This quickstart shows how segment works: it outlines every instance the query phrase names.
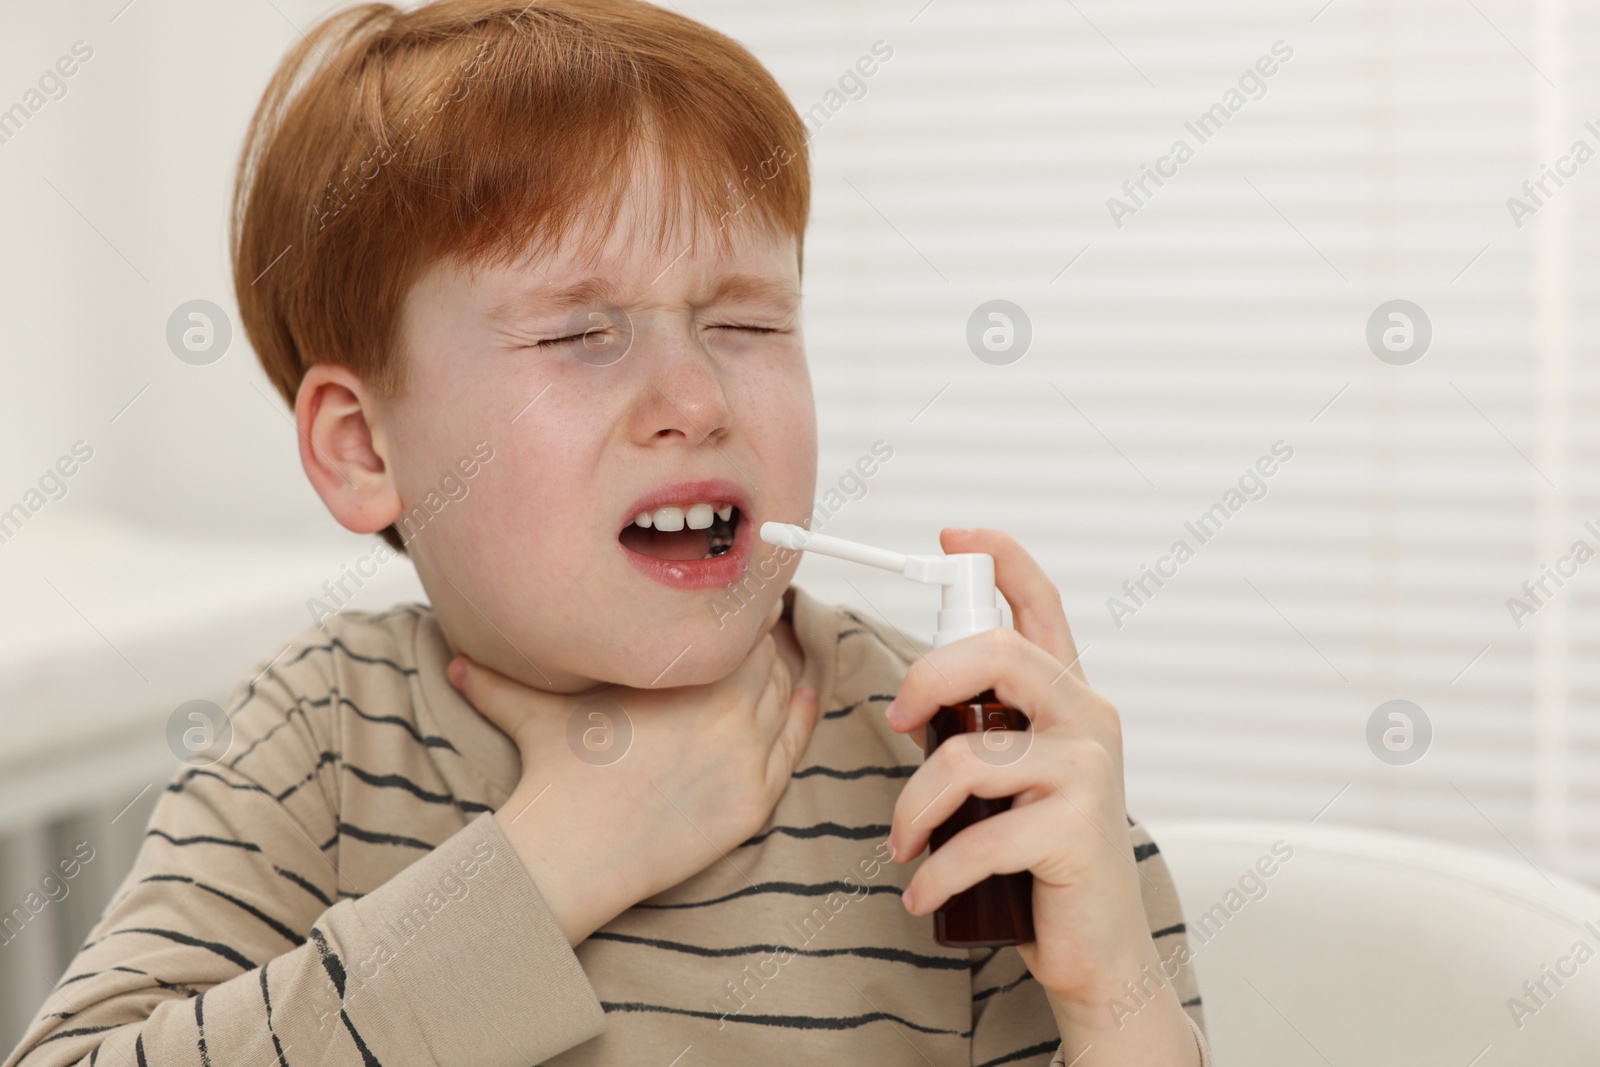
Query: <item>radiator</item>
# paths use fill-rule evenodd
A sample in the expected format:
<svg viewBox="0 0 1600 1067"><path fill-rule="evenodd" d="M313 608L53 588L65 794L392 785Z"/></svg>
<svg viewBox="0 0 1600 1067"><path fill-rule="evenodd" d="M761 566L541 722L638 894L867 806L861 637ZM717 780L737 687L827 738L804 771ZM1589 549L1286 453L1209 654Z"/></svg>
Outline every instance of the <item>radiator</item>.
<svg viewBox="0 0 1600 1067"><path fill-rule="evenodd" d="M134 862L153 807L177 763L162 738L124 738L68 759L26 769L8 768L0 778L0 1051L9 1053L51 991Z"/></svg>

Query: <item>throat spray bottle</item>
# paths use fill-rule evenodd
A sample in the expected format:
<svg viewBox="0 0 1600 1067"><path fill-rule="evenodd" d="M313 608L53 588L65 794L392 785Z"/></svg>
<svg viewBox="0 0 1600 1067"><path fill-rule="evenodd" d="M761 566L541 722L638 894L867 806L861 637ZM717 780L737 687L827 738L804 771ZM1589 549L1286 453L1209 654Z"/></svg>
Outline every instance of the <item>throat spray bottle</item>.
<svg viewBox="0 0 1600 1067"><path fill-rule="evenodd" d="M1002 626L994 581L994 559L989 554L907 555L812 532L798 526L767 521L760 527L761 540L776 546L815 553L896 572L914 582L941 586L942 603L931 645L936 648L965 637ZM952 897L934 913L935 939L948 947L1002 947L1033 941L1031 871L994 875ZM925 727L925 758L951 737L964 734L980 758L999 764L1013 762L1024 754L1032 734L1019 741L1014 733L1030 729L1025 713L1001 703L990 689L959 703L940 707ZM967 826L1011 808L1012 797L991 799L972 796L943 824L931 832L930 848L935 851Z"/></svg>

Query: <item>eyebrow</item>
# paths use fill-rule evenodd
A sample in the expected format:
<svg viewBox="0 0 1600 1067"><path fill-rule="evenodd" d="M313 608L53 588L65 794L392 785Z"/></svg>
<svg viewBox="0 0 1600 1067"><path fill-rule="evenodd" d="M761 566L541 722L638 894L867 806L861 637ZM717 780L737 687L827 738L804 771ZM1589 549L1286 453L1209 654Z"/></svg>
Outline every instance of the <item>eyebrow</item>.
<svg viewBox="0 0 1600 1067"><path fill-rule="evenodd" d="M542 313L562 312L593 303L614 303L615 287L607 279L592 277L555 290L531 289L489 309L488 315L493 321L506 322Z"/></svg>
<svg viewBox="0 0 1600 1067"><path fill-rule="evenodd" d="M785 305L799 302L799 289L791 281L747 274L725 275L712 290L707 299L706 303L714 303L720 300L738 299L765 300Z"/></svg>
<svg viewBox="0 0 1600 1067"><path fill-rule="evenodd" d="M606 278L590 277L554 290L536 289L529 290L489 309L488 316L495 321L506 322L537 314L566 312L589 304L617 302L617 288ZM792 282L753 274L724 275L700 300L707 305L726 300L763 300L784 306L799 303L799 290Z"/></svg>

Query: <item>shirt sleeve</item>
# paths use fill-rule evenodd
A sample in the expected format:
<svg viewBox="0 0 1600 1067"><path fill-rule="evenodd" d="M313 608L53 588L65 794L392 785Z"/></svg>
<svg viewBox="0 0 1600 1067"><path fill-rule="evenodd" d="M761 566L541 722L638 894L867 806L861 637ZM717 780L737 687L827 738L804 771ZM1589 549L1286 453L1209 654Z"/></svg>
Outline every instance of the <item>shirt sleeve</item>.
<svg viewBox="0 0 1600 1067"><path fill-rule="evenodd" d="M1192 1015L1186 1012L1185 1017L1191 1029L1199 1051L1199 1067L1214 1067L1213 1061L1203 1031ZM1048 1067L1069 1067L1066 1060L1064 1046L1058 1044L1054 1055L1049 1063Z"/></svg>
<svg viewBox="0 0 1600 1067"><path fill-rule="evenodd" d="M236 715L246 728L235 743L273 746L276 756L265 765L290 773L251 777L225 762L177 773L161 797L130 875L5 1064L9 1067L51 1067L77 1063L238 1065L349 1064L364 1067L417 1063L526 1067L602 1033L605 1014L575 955L529 874L488 812L478 817L380 886L352 886L327 852L338 831L336 780L318 777L331 755L317 725L287 693L273 715ZM273 690L270 675L245 702Z"/></svg>

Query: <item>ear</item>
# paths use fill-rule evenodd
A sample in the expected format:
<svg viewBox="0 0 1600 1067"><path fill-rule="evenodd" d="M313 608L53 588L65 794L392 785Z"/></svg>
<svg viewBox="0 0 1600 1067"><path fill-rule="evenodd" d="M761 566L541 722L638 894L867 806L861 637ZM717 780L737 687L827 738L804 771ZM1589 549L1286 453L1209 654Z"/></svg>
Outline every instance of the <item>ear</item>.
<svg viewBox="0 0 1600 1067"><path fill-rule="evenodd" d="M375 533L389 526L401 512L401 502L386 455L387 449L377 422L377 408L374 398L360 378L344 366L318 362L306 372L296 395L295 414L300 458L308 479L335 519L346 528L357 533Z"/></svg>

